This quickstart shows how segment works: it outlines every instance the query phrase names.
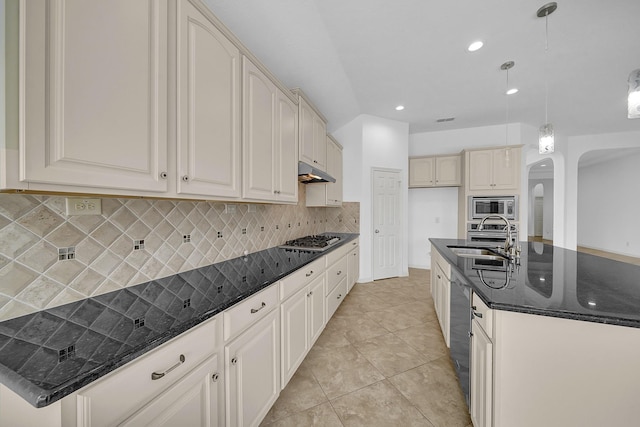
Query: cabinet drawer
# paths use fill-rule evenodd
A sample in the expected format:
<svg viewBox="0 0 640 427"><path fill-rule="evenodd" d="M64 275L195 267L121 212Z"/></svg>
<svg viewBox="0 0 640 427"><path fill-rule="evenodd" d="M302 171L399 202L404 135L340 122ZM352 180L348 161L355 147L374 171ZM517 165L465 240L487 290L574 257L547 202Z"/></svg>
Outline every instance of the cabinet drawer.
<svg viewBox="0 0 640 427"><path fill-rule="evenodd" d="M326 260L326 266L329 267L337 261L344 257L354 247L353 242L348 242L350 243L345 244L329 253L325 256Z"/></svg>
<svg viewBox="0 0 640 427"><path fill-rule="evenodd" d="M493 324L493 312L481 299L477 294L473 293L472 299L472 303L473 317L484 330L488 337L492 340Z"/></svg>
<svg viewBox="0 0 640 427"><path fill-rule="evenodd" d="M432 246L432 256L433 254L432 260L435 259L436 263L439 265L447 280L450 280L451 276L451 269L450 265L439 252L436 248ZM434 267L433 265L432 268Z"/></svg>
<svg viewBox="0 0 640 427"><path fill-rule="evenodd" d="M216 316L164 344L158 348L113 372L103 379L77 392L78 425L95 427L116 425L169 387L221 348L222 342L222 316ZM152 380L152 373L166 373L159 378ZM184 355L184 362L180 363L180 355Z"/></svg>
<svg viewBox="0 0 640 427"><path fill-rule="evenodd" d="M278 285L272 285L266 289L246 299L240 303L227 310L223 313L224 325L224 340L227 341L235 336L276 308L278 304Z"/></svg>
<svg viewBox="0 0 640 427"><path fill-rule="evenodd" d="M347 281L345 276L335 288L327 297L327 305L326 303L327 311L327 320L328 322L342 302L347 293Z"/></svg>
<svg viewBox="0 0 640 427"><path fill-rule="evenodd" d="M327 293L329 293L347 276L348 262L348 258L349 257L345 256L327 269Z"/></svg>
<svg viewBox="0 0 640 427"><path fill-rule="evenodd" d="M280 285L280 300L283 301L301 289L317 277L324 273L325 269L325 261L323 257L303 267L281 280Z"/></svg>

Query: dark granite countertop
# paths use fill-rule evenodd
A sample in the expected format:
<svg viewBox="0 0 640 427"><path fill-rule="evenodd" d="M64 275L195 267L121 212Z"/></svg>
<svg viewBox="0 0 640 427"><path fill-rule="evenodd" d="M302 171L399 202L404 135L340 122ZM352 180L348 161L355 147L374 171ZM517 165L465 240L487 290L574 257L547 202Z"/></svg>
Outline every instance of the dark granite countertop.
<svg viewBox="0 0 640 427"><path fill-rule="evenodd" d="M452 272L459 273L489 307L495 309L640 328L640 266L626 263L536 242L520 242L522 246L520 265L505 269L489 261L476 261L455 255L447 246L454 245L470 245L468 241L455 239L430 239L430 241L452 267Z"/></svg>
<svg viewBox="0 0 640 427"><path fill-rule="evenodd" d="M341 242L325 252L315 252L272 248L131 287L9 320L0 322L0 382L21 396L35 407L44 407L81 388L283 278L298 269L358 237L358 234L326 233L341 236Z"/></svg>

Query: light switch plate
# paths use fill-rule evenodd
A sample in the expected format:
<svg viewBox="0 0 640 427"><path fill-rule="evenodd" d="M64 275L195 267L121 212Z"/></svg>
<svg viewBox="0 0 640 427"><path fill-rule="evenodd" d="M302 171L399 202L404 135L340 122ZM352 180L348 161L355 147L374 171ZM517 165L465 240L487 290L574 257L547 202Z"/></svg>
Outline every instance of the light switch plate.
<svg viewBox="0 0 640 427"><path fill-rule="evenodd" d="M66 198L66 216L77 215L101 215L101 199L97 198Z"/></svg>

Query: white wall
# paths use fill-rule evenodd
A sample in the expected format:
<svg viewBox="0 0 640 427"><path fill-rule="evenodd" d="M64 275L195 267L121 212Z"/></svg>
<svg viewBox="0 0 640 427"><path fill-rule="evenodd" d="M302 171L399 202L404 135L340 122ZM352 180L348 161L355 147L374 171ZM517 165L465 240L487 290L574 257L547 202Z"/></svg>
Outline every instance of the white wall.
<svg viewBox="0 0 640 427"><path fill-rule="evenodd" d="M578 170L578 193L577 244L579 245L631 256L640 257L640 227L637 226L640 209L640 147L637 152L627 153L622 157L585 167L580 166Z"/></svg>
<svg viewBox="0 0 640 427"><path fill-rule="evenodd" d="M372 183L371 178L372 168L399 169L402 180L401 189L401 202L404 207L405 214L402 226L402 238L403 236L401 275L408 276L408 247L407 243L408 225L406 219L408 191L408 152L409 128L407 123L390 120L368 115L361 115L343 127L333 132L333 136L344 146L343 155L344 197L346 201L360 201L360 282L372 281L373 274L372 269L373 262L372 241Z"/></svg>
<svg viewBox="0 0 640 427"><path fill-rule="evenodd" d="M436 188L414 189L409 190L409 266L430 269L430 249L429 238L457 238L458 186L448 188ZM498 146L506 143L506 130L504 125L491 126L412 134L409 138L409 156L434 155L458 153L466 148ZM524 126L518 123L513 123L508 126L508 145L518 145L522 143ZM526 212L527 203L521 197L520 212ZM438 217L440 222L435 222Z"/></svg>

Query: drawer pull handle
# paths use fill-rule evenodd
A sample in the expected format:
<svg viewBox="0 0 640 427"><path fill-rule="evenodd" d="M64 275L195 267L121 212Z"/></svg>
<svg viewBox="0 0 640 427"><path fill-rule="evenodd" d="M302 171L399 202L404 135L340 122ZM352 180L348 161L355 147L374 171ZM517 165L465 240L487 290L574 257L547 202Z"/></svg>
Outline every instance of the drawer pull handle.
<svg viewBox="0 0 640 427"><path fill-rule="evenodd" d="M308 277L312 275L314 273L312 269L309 273L306 273L306 277Z"/></svg>
<svg viewBox="0 0 640 427"><path fill-rule="evenodd" d="M232 365L236 365L237 363L237 357L235 357L231 359L231 363Z"/></svg>
<svg viewBox="0 0 640 427"><path fill-rule="evenodd" d="M337 275L341 275L342 273L341 269L340 271L337 272Z"/></svg>
<svg viewBox="0 0 640 427"><path fill-rule="evenodd" d="M342 294L339 294L337 297L337 299L340 299L342 296Z"/></svg>
<svg viewBox="0 0 640 427"><path fill-rule="evenodd" d="M313 291L311 291L306 295L309 297L313 295Z"/></svg>
<svg viewBox="0 0 640 427"><path fill-rule="evenodd" d="M186 359L184 355L180 354L179 358L179 362L169 368L163 372L160 373L154 372L150 375L152 380L157 380L162 378L167 374L178 367L183 363L184 363Z"/></svg>
<svg viewBox="0 0 640 427"><path fill-rule="evenodd" d="M256 309L252 308L251 311L252 314L254 314L263 309L266 305L265 301L264 303L263 301L260 307L261 308Z"/></svg>
<svg viewBox="0 0 640 427"><path fill-rule="evenodd" d="M476 317L481 318L483 318L483 315L482 314L475 311L473 311L473 315Z"/></svg>
<svg viewBox="0 0 640 427"><path fill-rule="evenodd" d="M212 380L213 382L217 382L219 378L219 374L218 373L214 373L212 376Z"/></svg>
<svg viewBox="0 0 640 427"><path fill-rule="evenodd" d="M441 279L441 276L439 275L436 276L438 277L436 278Z"/></svg>

